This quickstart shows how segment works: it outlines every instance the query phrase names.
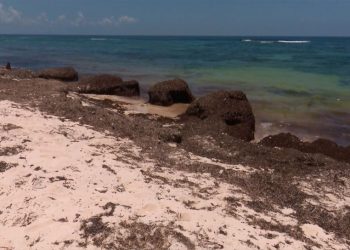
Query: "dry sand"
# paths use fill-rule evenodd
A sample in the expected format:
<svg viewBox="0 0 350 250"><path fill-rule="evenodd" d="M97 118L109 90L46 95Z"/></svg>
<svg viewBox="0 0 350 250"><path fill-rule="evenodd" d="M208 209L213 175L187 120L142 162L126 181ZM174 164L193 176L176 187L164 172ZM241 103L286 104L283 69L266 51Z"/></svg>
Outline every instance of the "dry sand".
<svg viewBox="0 0 350 250"><path fill-rule="evenodd" d="M190 173L161 167L130 140L95 131L90 127L56 117L43 114L36 110L8 101L0 101L0 131L1 135L0 178L0 249L129 249L322 249L349 249L347 245L332 234L313 224L300 224L294 216L293 209L284 208L269 212L258 213L245 205L251 198L237 186L219 182L208 174ZM264 230L249 222L252 218L263 219L273 224L299 226L304 233L304 238L299 240L280 232ZM185 160L194 163L205 162L232 170L241 175L247 175L255 171L247 166L226 164L213 159L192 154ZM171 156L181 161L182 153ZM311 244L307 240L317 242L318 246Z"/></svg>

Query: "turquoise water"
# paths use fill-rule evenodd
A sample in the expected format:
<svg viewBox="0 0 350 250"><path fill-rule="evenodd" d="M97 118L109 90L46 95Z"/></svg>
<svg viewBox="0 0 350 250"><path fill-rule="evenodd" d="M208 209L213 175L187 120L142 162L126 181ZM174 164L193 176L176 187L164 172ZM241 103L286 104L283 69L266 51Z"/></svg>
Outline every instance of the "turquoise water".
<svg viewBox="0 0 350 250"><path fill-rule="evenodd" d="M252 103L258 122L258 130L264 134L265 130L282 131L290 131L313 139L319 136L330 138L342 144L350 144L350 38L281 37L129 37L107 36L27 36L23 35L9 36L2 35L0 39L0 57L3 63L10 61L13 66L35 69L51 66L72 65L82 73L111 73L139 80L144 90L154 82L175 77L181 77L188 81L196 96L218 89L240 89L245 91Z"/></svg>

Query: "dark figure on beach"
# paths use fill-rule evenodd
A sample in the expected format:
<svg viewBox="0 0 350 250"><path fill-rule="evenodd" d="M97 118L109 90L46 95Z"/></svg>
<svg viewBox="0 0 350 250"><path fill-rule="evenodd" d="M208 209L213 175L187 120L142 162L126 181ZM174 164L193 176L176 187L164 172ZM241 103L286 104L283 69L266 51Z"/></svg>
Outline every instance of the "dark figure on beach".
<svg viewBox="0 0 350 250"><path fill-rule="evenodd" d="M7 62L6 67L7 70L11 70L11 66L10 62Z"/></svg>

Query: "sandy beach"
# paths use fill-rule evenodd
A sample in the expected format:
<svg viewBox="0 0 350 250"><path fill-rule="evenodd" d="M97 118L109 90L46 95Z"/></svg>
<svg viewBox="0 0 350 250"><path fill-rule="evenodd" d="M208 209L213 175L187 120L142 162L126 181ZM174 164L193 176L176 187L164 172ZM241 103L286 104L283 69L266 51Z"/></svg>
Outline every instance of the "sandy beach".
<svg viewBox="0 0 350 250"><path fill-rule="evenodd" d="M335 160L320 154L306 154L293 149L271 148L235 139L229 136L218 134L216 138L207 135L193 134L191 130L182 130L186 125L178 116L188 107L184 104L167 107L156 107L136 99L88 95L65 91L67 84L59 81L34 78L23 79L11 77L0 78L0 233L0 249L217 249L349 249L350 168L348 163ZM169 135L174 129L181 131L181 142L164 139L164 134Z"/></svg>

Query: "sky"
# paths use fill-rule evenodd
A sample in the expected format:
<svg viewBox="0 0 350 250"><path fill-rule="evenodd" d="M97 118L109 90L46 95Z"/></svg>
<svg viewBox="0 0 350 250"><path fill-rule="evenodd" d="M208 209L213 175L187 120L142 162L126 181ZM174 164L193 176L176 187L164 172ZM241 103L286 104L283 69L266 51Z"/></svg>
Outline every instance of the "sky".
<svg viewBox="0 0 350 250"><path fill-rule="evenodd" d="M0 34L70 34L137 35L231 35L243 36L247 35L294 36L350 36L350 0L0 0Z"/></svg>

